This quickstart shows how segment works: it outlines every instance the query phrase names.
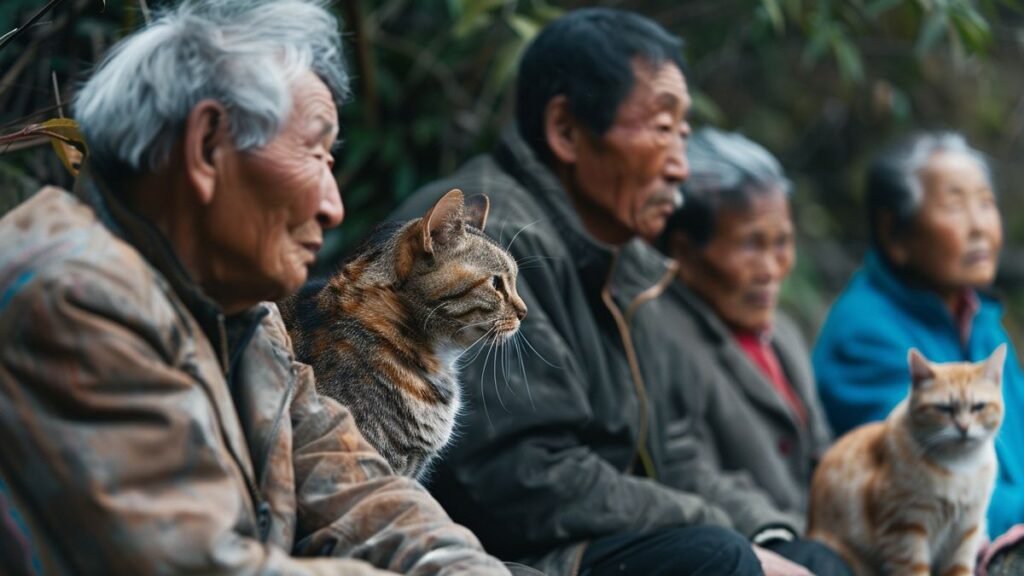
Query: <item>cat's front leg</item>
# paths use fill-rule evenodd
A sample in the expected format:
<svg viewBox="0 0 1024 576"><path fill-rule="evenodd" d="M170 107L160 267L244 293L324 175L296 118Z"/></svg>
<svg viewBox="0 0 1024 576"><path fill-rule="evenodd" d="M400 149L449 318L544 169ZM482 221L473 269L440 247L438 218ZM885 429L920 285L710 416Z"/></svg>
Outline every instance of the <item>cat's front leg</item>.
<svg viewBox="0 0 1024 576"><path fill-rule="evenodd" d="M903 530L886 533L879 541L879 552L883 576L928 576L932 574L931 569L932 553L925 530L917 525L912 525Z"/></svg>
<svg viewBox="0 0 1024 576"><path fill-rule="evenodd" d="M974 574L977 554L981 543L984 526L976 524L960 529L956 535L959 541L954 551L940 567L937 573L942 576L970 576Z"/></svg>

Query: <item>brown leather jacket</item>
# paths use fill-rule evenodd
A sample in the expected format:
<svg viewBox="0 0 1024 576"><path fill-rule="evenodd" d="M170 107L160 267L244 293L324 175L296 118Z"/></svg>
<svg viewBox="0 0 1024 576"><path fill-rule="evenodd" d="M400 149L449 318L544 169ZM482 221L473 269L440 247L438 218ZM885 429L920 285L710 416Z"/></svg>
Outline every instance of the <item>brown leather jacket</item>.
<svg viewBox="0 0 1024 576"><path fill-rule="evenodd" d="M394 476L383 459L361 438L346 408L315 393L311 368L293 361L291 346L275 304L263 304L235 318L225 319L190 281L164 240L150 227L86 177L74 195L54 188L45 189L0 220L0 537L0 573L93 574L418 574L508 574L468 530L453 523L432 497L413 481Z"/></svg>

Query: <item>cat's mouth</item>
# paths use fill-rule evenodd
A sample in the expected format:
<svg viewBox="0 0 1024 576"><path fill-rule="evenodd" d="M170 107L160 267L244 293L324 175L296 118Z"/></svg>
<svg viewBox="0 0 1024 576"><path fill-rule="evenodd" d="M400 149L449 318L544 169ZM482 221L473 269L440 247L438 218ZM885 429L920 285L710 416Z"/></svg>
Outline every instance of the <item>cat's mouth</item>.
<svg viewBox="0 0 1024 576"><path fill-rule="evenodd" d="M504 343L511 339L517 332L521 324L519 320L514 319L509 321L499 321L495 327L496 338L499 342Z"/></svg>

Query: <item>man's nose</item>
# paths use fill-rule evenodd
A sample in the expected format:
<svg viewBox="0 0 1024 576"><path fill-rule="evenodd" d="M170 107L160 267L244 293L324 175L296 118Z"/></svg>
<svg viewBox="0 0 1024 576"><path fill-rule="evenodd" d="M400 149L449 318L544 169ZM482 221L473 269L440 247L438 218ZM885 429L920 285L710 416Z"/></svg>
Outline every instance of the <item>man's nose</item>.
<svg viewBox="0 0 1024 576"><path fill-rule="evenodd" d="M321 199L317 214L317 220L321 227L325 229L333 228L339 225L343 221L344 215L344 209L337 184L332 175L325 184L321 195Z"/></svg>
<svg viewBox="0 0 1024 576"><path fill-rule="evenodd" d="M688 178L690 172L688 161L686 155L686 135L680 135L675 144L669 152L665 167L664 176L671 184L679 185Z"/></svg>

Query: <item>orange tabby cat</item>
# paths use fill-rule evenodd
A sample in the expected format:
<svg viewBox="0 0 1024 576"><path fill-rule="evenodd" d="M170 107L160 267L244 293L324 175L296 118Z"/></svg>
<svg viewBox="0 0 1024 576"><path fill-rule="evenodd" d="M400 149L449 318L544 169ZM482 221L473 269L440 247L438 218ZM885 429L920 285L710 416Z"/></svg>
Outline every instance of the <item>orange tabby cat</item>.
<svg viewBox="0 0 1024 576"><path fill-rule="evenodd" d="M908 354L912 384L909 398L896 407L885 421L864 425L843 436L824 456L813 477L807 535L832 547L846 559L857 575L972 576L977 550L986 533L985 514L994 485L997 466L993 439L1003 419L1001 380L1007 346L1002 345L983 363L931 364L914 348Z"/></svg>

